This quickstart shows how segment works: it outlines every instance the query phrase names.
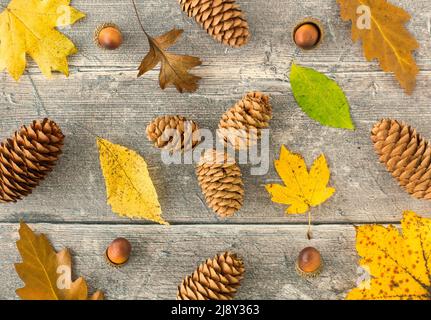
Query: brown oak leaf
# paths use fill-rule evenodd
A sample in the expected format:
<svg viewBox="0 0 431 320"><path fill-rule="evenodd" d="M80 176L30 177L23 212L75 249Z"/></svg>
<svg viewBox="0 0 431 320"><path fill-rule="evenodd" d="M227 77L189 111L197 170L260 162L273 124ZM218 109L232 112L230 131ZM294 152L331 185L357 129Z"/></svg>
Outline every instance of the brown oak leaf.
<svg viewBox="0 0 431 320"><path fill-rule="evenodd" d="M202 64L201 60L196 57L185 55L179 55L170 53L165 50L175 44L183 32L183 30L174 28L170 31L158 37L154 38L150 36L145 32L150 46L149 52L144 58L141 63L139 69L138 77L151 70L161 62L161 65L159 78L160 88L165 89L168 85L173 84L180 93L184 91L189 92L195 92L198 87L198 82L201 78L190 73L189 70Z"/></svg>
<svg viewBox="0 0 431 320"><path fill-rule="evenodd" d="M19 232L20 238L17 242L17 247L22 258L23 262L15 264L15 269L25 286L16 290L17 295L24 300L104 300L103 292L97 291L90 297L88 297L88 288L85 279L81 277L72 282L72 263L70 254L67 248L57 253L53 248L46 236L43 234L37 235L23 222L21 222Z"/></svg>
<svg viewBox="0 0 431 320"><path fill-rule="evenodd" d="M375 59L379 60L381 68L386 72L393 72L400 84L408 94L412 94L416 84L416 75L420 72L413 56L413 51L419 48L418 42L404 26L409 21L411 17L406 11L399 7L393 5L384 0L337 0L340 6L342 19L345 21L352 20L352 40L355 42L361 39L365 56L368 61Z"/></svg>

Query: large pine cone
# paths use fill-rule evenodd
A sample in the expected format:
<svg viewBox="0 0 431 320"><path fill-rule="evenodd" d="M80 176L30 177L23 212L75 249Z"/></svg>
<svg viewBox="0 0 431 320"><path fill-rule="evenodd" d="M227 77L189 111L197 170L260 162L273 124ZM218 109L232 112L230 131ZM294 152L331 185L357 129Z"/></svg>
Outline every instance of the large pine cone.
<svg viewBox="0 0 431 320"><path fill-rule="evenodd" d="M167 115L165 116L161 116L153 120L146 128L146 132L148 140L152 141L156 147L170 151L187 151L194 148L198 144L200 143L200 138L198 125L193 121L187 119L181 116L173 116Z"/></svg>
<svg viewBox="0 0 431 320"><path fill-rule="evenodd" d="M236 150L245 149L256 144L261 135L261 130L269 127L269 122L272 117L272 107L269 101L269 97L260 92L251 92L247 94L230 109L224 113L219 123L218 136L226 143L230 143Z"/></svg>
<svg viewBox="0 0 431 320"><path fill-rule="evenodd" d="M201 264L191 276L187 276L182 282L178 288L177 296L177 300L232 300L239 287L245 271L243 261L234 254L230 252L226 252L221 254L216 255L213 259L209 259L205 262Z"/></svg>
<svg viewBox="0 0 431 320"><path fill-rule="evenodd" d="M378 155L381 162L385 164L387 169L398 181L401 187L414 197L420 199L431 199L431 148L428 142L419 135L416 130L403 122L389 119L383 119L374 126L371 137L375 150Z"/></svg>
<svg viewBox="0 0 431 320"><path fill-rule="evenodd" d="M30 194L33 188L37 186L53 168L60 154L63 145L64 137L58 125L54 122L48 119L41 121L35 121L29 126L22 126L20 130L15 133L13 137L2 142L0 146L0 202L15 202Z"/></svg>
<svg viewBox="0 0 431 320"><path fill-rule="evenodd" d="M187 13L189 17L194 17L197 23L200 24L203 29L216 40L226 45L234 47L240 47L248 43L250 34L248 24L240 8L235 2L235 0L179 0L180 5L182 10Z"/></svg>
<svg viewBox="0 0 431 320"><path fill-rule="evenodd" d="M227 154L218 152L214 148L206 151L201 158L196 171L199 184L206 199L207 205L223 218L231 216L242 207L244 195L243 183L239 166L236 164L234 159L230 158Z"/></svg>

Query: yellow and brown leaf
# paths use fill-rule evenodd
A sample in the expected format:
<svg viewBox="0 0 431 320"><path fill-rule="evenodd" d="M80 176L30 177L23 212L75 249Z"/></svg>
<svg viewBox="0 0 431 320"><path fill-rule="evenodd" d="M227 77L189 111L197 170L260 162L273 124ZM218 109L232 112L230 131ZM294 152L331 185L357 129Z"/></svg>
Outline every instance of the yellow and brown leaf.
<svg viewBox="0 0 431 320"><path fill-rule="evenodd" d="M301 155L295 154L291 152L283 145L280 152L280 158L274 162L276 170L283 181L284 185L274 184L269 184L265 186L267 191L271 194L273 202L290 205L285 212L289 214L302 214L307 212L312 207L317 206L329 199L335 191L335 189L327 186L330 178L330 172L325 158L323 154L316 159L309 172L304 160Z"/></svg>
<svg viewBox="0 0 431 320"><path fill-rule="evenodd" d="M393 5L384 0L337 0L340 6L342 19L346 21L352 21L352 41L356 41L361 39L365 56L368 61L375 59L379 60L381 68L386 72L393 72L401 85L405 89L406 93L411 94L416 86L416 76L419 71L412 53L419 48L418 42L406 28L405 25L411 18L409 14L401 8ZM362 18L370 20L368 25L359 23Z"/></svg>
<svg viewBox="0 0 431 320"><path fill-rule="evenodd" d="M154 38L146 34L147 36L150 48L148 53L140 63L138 77L153 69L155 67L160 63L161 63L159 78L160 87L164 89L171 84L175 86L178 91L182 93L183 91L190 92L196 91L198 87L198 82L201 78L190 73L189 70L202 64L201 60L196 57L185 55L179 55L170 53L165 50L175 44L183 32L184 30L174 29L158 37Z"/></svg>
<svg viewBox="0 0 431 320"><path fill-rule="evenodd" d="M72 271L72 263L69 251L66 249L56 253L49 241L44 234L37 235L23 222L21 222L19 232L20 238L17 242L17 247L23 262L15 264L16 271L24 283L24 287L16 290L17 295L22 299L27 300L88 300L88 290L86 281L81 277L73 282L71 277ZM90 299L103 299L103 292L97 291Z"/></svg>
<svg viewBox="0 0 431 320"><path fill-rule="evenodd" d="M65 36L55 28L71 25L85 16L83 13L70 6L69 7L70 0L51 0L47 1L35 0L12 0L9 4L0 14L0 71L6 69L15 80L18 80L24 72L26 65L26 55L28 55L37 63L42 73L50 79L52 71L59 71L68 76L68 66L67 57L77 52L75 45Z"/></svg>
<svg viewBox="0 0 431 320"><path fill-rule="evenodd" d="M431 300L431 219L424 218L411 211L405 211L401 222L402 234L395 226L367 225L357 227L357 239L356 248L361 259L360 264L364 269L369 271L371 278L367 283L363 283L348 294L347 299L356 300L405 300L409 299L420 300Z"/></svg>

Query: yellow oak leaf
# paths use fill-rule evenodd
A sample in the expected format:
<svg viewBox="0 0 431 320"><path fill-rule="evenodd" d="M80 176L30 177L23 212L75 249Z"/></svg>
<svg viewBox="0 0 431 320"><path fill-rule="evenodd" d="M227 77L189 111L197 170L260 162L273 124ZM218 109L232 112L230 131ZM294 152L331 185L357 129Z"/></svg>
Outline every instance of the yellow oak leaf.
<svg viewBox="0 0 431 320"><path fill-rule="evenodd" d="M97 143L99 151L100 163L105 180L108 203L112 208L113 211L121 216L125 216L131 218L140 218L147 219L162 224L168 224L161 216L161 209L156 191L149 174L145 160L138 154L134 151L104 139L98 138Z"/></svg>
<svg viewBox="0 0 431 320"><path fill-rule="evenodd" d="M335 189L327 186L330 178L330 173L324 154L321 155L315 160L309 172L302 156L292 153L283 145L281 148L279 160L275 160L275 167L279 175L283 181L285 185L273 184L269 184L265 186L267 191L271 194L273 202L290 205L285 211L289 214L302 214L308 212L309 208L317 206L329 199L335 191Z"/></svg>
<svg viewBox="0 0 431 320"><path fill-rule="evenodd" d="M22 258L23 262L15 265L16 271L26 286L16 290L17 295L22 299L27 300L88 300L88 290L86 281L81 277L72 282L72 266L71 257L69 251L65 248L57 254L44 234L37 235L23 222L21 222L19 232L20 238L17 242L17 247ZM90 299L100 298L103 299L103 292L97 291Z"/></svg>
<svg viewBox="0 0 431 320"><path fill-rule="evenodd" d="M361 39L365 56L368 61L375 59L379 60L381 68L386 72L393 72L401 85L405 90L407 94L411 94L416 86L416 76L419 71L412 53L419 48L419 44L404 26L411 18L409 14L401 8L393 5L384 0L337 0L340 6L342 19L345 21L351 20L352 24L352 40L356 42Z"/></svg>
<svg viewBox="0 0 431 320"><path fill-rule="evenodd" d="M431 219L422 218L412 211L405 211L401 223L402 235L395 226L365 225L356 228L356 248L361 259L360 266L369 273L369 279L362 279L357 288L349 292L347 299L354 300L403 300L407 299L426 300L431 300Z"/></svg>
<svg viewBox="0 0 431 320"><path fill-rule="evenodd" d="M26 65L26 53L37 63L42 73L50 79L52 71L58 71L68 76L68 68L67 57L77 52L75 45L65 36L54 28L69 26L86 15L70 6L69 7L70 0L12 0L9 4L0 14L0 71L6 69L15 80L18 80L24 72Z"/></svg>

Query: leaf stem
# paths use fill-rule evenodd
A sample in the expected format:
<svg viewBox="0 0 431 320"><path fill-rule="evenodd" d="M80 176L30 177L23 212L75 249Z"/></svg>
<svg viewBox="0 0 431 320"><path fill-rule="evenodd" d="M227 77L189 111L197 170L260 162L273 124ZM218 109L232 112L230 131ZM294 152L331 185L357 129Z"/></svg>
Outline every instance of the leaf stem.
<svg viewBox="0 0 431 320"><path fill-rule="evenodd" d="M141 19L139 15L135 1L136 0L131 0L132 2L135 13L140 26L140 27L147 37L149 36L144 27Z"/></svg>
<svg viewBox="0 0 431 320"><path fill-rule="evenodd" d="M307 236L308 240L311 240L312 238L312 228L311 223L312 219L311 215L311 211L309 211L308 214L308 227Z"/></svg>

